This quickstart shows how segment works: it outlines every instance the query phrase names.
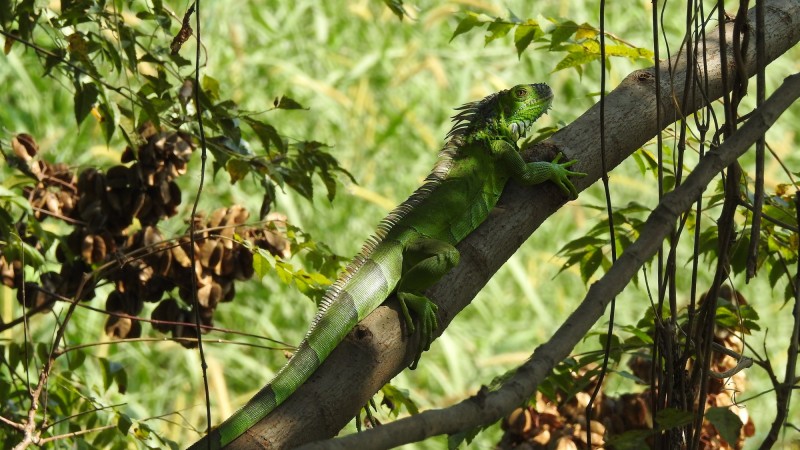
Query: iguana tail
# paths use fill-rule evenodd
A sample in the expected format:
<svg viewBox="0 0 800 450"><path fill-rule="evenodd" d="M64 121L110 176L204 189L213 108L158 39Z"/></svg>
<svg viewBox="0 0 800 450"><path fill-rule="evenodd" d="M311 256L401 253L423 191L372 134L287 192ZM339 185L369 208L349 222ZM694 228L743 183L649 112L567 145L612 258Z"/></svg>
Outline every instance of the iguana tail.
<svg viewBox="0 0 800 450"><path fill-rule="evenodd" d="M402 247L399 241L391 240L377 241L384 236L376 236L368 241L362 250L325 294L318 312L307 334L291 358L275 376L270 383L265 386L245 405L201 440L191 446L189 450L209 449L207 439L211 440L211 449L223 448L266 416L285 400L311 376L333 350L355 326L361 320L380 305L391 293L400 278L402 262Z"/></svg>
<svg viewBox="0 0 800 450"><path fill-rule="evenodd" d="M304 383L351 330L365 317L383 303L395 288L401 276L406 232L414 232L397 226L400 221L430 195L447 175L453 161L452 156L458 148L451 141L443 148L432 171L418 189L379 223L375 235L368 239L361 251L349 264L346 269L326 292L310 329L292 357L276 375L271 382L264 387L246 404L201 440L187 450L204 450L208 448L207 440L211 440L211 449L217 449L227 445L270 413Z"/></svg>

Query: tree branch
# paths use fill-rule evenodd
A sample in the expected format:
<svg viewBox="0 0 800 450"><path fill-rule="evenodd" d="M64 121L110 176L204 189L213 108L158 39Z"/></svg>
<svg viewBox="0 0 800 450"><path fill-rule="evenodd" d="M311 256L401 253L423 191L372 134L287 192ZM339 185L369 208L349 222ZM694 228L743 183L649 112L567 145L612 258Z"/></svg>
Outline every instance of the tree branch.
<svg viewBox="0 0 800 450"><path fill-rule="evenodd" d="M750 120L716 150L707 154L679 187L664 196L663 200L650 215L640 230L640 238L628 247L618 260L600 280L593 284L582 303L556 332L548 342L538 347L529 360L497 391L486 393L482 391L473 397L446 409L428 411L378 428L336 439L306 445L301 449L379 449L388 448L442 434L450 434L469 429L497 420L504 416L535 393L539 383L548 375L557 362L563 360L602 315L609 302L622 291L646 261L653 257L674 227L679 216L688 210L720 171L738 158L769 129L776 120L800 95L800 72L787 78L782 86L751 116Z"/></svg>
<svg viewBox="0 0 800 450"><path fill-rule="evenodd" d="M391 300L388 306L380 307L356 327L303 386L271 414L230 445L231 449L285 448L334 436L384 384L409 364L416 344L406 337L398 311ZM662 123L664 127L699 108L722 95L719 47L708 41L708 81L696 71L694 89L685 96L686 58L681 54L652 68L633 72L606 99L606 163L612 169L659 132L656 122L654 70L661 71L661 96L671 100L662 103ZM461 253L461 264L427 292L440 307L440 333L456 314L468 304L497 270L540 224L565 202L555 186L543 185L528 187L509 185L501 199L501 209L457 247ZM483 402L487 397L469 400L463 408L474 410L483 417L499 418L509 410L502 408L509 398L520 399L539 380L573 347L567 343L580 338L603 312L604 302L620 291L625 283L607 282L593 286L585 306L572 316L550 342L538 350L533 368L521 370L514 379L526 378L525 385L514 383L490 403ZM546 141L526 150L527 154L562 151L570 158L579 159L576 170L590 173L586 178L575 180L578 189L584 189L600 178L599 149L599 106L595 105L581 117ZM800 41L800 3L795 0L771 0L766 3L766 61L771 62ZM411 431L405 428L403 442L419 440L434 434L457 430L437 424L439 420L453 421L434 411L421 416L424 424ZM627 280L648 258L647 252L628 252L625 263L614 266L614 278ZM666 203L659 208L652 225L662 234L672 228L672 218L682 209ZM718 154L709 154L706 171L696 170L695 180L714 175L725 165ZM692 203L705 188L705 184L690 184L688 178L682 192L692 191L684 197L671 198ZM364 433L371 441L377 433L389 435L393 429L388 424L376 432ZM746 71L749 77L755 73L755 57L746 58ZM655 239L639 245L654 248L662 242ZM753 42L746 50L747 55L755 55ZM758 114L765 124L775 119ZM699 92L698 86L708 86L708 92ZM732 42L730 26L727 31L727 42Z"/></svg>

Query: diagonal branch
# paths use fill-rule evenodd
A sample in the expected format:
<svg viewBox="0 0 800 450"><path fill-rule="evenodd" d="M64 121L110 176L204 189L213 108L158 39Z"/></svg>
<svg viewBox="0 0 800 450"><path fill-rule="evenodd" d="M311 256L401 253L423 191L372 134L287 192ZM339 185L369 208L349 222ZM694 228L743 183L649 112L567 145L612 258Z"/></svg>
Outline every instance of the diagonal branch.
<svg viewBox="0 0 800 450"><path fill-rule="evenodd" d="M591 287L584 300L547 343L540 346L526 363L497 391L486 393L482 392L449 408L429 411L374 429L337 439L306 445L302 450L321 449L379 449L388 448L442 434L451 434L495 421L532 396L540 383L550 372L558 361L562 361L602 315L610 300L620 293L646 262L654 256L680 216L691 208L696 199L719 172L747 151L752 144L767 131L781 114L800 97L800 72L787 78L782 86L751 117L748 122L715 151L709 153L679 187L665 196L640 229L640 238L629 246L607 273Z"/></svg>
<svg viewBox="0 0 800 450"><path fill-rule="evenodd" d="M230 445L231 449L286 448L334 436L384 384L407 366L412 356L405 351L417 346L406 338L397 310L389 306L379 308L357 326L344 342L340 344L311 378L274 412ZM662 97L670 100L662 102L662 127L690 113L722 95L719 48L709 41L707 55L708 75L695 73L695 89L683 96L687 66L685 54L681 54L652 68L631 73L605 100L607 164L609 168L615 167L660 131L655 118L655 70L660 71ZM440 306L440 333L457 313L466 306L494 273L546 218L563 205L562 197L554 186L544 185L526 188L513 185L507 188L501 200L502 213L493 216L459 245L461 264L427 292ZM600 178L599 149L599 105L595 106L547 141L529 149L529 153L560 151L580 161L576 170L590 173L587 177L576 181L577 188L584 189ZM796 0L771 0L766 2L766 61L771 62L800 41L800 3ZM603 303L595 299L590 318L572 317L592 323L602 313ZM624 287L613 285L592 294L607 299ZM433 425L427 422L425 426L404 437L408 440L417 440L429 435L424 430ZM749 77L755 73L755 58L746 58L746 71ZM498 409L489 414L498 419L505 411ZM745 54L756 55L753 42ZM732 40L730 25L727 33L728 49ZM636 268L645 260L638 254ZM709 87L703 92L696 90L697 86ZM748 21L755 22L752 10ZM537 368L537 376L545 374ZM649 245L659 246L660 240Z"/></svg>

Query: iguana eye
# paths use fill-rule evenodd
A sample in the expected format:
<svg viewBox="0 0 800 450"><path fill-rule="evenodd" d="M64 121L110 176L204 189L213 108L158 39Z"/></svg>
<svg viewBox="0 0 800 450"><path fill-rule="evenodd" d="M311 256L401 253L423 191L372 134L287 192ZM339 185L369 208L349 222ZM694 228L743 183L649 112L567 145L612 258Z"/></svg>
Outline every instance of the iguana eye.
<svg viewBox="0 0 800 450"><path fill-rule="evenodd" d="M527 90L523 88L520 88L516 90L515 94L519 97L523 97L527 95Z"/></svg>

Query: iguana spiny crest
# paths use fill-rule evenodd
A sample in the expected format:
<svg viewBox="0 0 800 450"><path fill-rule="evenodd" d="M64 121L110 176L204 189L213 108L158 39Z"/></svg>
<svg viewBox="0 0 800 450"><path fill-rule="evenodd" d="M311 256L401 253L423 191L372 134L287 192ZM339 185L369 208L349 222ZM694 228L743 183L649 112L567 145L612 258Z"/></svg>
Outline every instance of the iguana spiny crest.
<svg viewBox="0 0 800 450"><path fill-rule="evenodd" d="M514 144L521 138L526 136L527 132L535 120L548 110L553 100L553 94L551 88L542 82L535 84L521 84L509 89L492 94L479 101L467 103L456 109L461 111L453 117L455 124L446 137L450 138L462 135L466 144L479 140L486 140L505 139Z"/></svg>

